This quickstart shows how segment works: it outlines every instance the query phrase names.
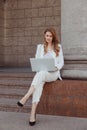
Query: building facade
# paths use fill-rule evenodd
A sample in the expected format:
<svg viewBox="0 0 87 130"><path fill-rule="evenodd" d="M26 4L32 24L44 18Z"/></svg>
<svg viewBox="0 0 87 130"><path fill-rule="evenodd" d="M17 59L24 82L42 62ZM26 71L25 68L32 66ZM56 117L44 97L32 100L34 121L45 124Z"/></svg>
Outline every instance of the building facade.
<svg viewBox="0 0 87 130"><path fill-rule="evenodd" d="M34 57L36 50L37 43L38 44L40 44L44 42L43 35L45 29L49 27L53 27L55 28L58 35L61 40L61 43L63 47L64 57L65 61L65 65L63 69L62 76L68 78L79 78L83 79L87 78L87 42L86 34L87 32L87 14L86 16L87 9L86 7L87 1L75 0L75 5L73 0L39 0L0 0L0 67L28 67L30 66L29 59L30 57Z"/></svg>
<svg viewBox="0 0 87 130"><path fill-rule="evenodd" d="M45 29L49 27L53 27L56 29L57 33L59 36L60 38L61 26L61 1L59 0L17 0L0 0L1 4L0 11L1 12L0 17L1 28L0 31L1 36L0 37L1 41L0 44L1 48L0 55L0 66L7 67L27 67L31 64L29 64L29 59L30 57L34 57L36 51L36 47L38 43L39 44L43 43L43 33ZM2 41L3 39L4 36L4 41ZM1 11L2 9L2 13Z"/></svg>

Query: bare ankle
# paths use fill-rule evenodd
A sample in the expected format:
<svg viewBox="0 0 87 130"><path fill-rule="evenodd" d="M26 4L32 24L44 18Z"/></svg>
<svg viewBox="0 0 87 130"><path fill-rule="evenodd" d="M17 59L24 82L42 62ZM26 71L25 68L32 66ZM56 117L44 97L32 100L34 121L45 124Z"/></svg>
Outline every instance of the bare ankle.
<svg viewBox="0 0 87 130"><path fill-rule="evenodd" d="M35 114L33 113L31 113L30 117L30 121L35 121L36 119Z"/></svg>

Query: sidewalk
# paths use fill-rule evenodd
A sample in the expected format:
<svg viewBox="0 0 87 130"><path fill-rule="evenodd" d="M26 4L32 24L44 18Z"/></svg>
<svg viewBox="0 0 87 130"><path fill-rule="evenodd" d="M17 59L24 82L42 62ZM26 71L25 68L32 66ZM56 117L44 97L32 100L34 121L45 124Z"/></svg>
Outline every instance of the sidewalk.
<svg viewBox="0 0 87 130"><path fill-rule="evenodd" d="M40 115L38 113L37 117L37 121L35 126L29 126L28 122L29 120L29 114L25 113L21 113L9 112L4 112L0 111L0 130L87 130L87 118L78 118L72 117L56 116Z"/></svg>

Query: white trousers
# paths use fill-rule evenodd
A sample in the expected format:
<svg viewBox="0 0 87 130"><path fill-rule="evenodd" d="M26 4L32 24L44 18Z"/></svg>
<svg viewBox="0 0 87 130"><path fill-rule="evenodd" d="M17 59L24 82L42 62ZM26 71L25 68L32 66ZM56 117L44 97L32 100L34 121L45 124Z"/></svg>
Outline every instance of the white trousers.
<svg viewBox="0 0 87 130"><path fill-rule="evenodd" d="M43 87L46 81L47 82L56 81L59 76L59 75L58 71L54 72L40 71L39 73L38 71L35 75L31 84L32 87L32 84L35 88L35 90L32 96L32 103L38 103L40 100L41 94L42 96Z"/></svg>

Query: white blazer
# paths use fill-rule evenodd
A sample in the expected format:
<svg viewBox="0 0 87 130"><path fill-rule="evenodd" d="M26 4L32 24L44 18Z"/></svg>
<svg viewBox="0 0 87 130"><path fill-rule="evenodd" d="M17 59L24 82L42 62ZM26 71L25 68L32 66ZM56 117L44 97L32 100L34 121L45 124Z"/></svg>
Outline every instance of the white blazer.
<svg viewBox="0 0 87 130"><path fill-rule="evenodd" d="M61 44L59 44L60 50L59 54L56 58L56 53L54 52L53 51L52 55L55 60L55 67L57 67L58 68L59 78L61 81L62 79L60 75L60 71L62 68L64 64L64 59L63 55L62 48ZM36 51L35 58L43 58L44 56L44 45L42 44L38 44L37 47Z"/></svg>

